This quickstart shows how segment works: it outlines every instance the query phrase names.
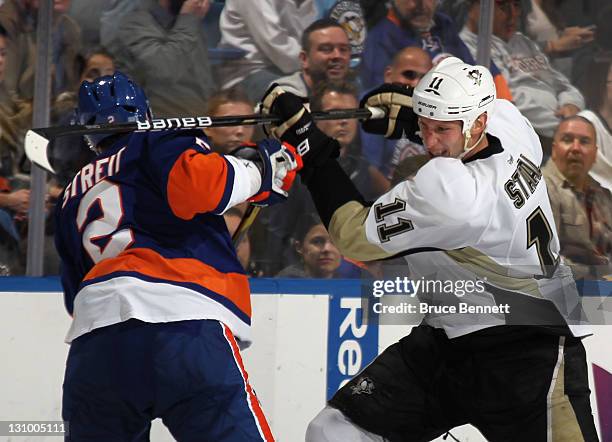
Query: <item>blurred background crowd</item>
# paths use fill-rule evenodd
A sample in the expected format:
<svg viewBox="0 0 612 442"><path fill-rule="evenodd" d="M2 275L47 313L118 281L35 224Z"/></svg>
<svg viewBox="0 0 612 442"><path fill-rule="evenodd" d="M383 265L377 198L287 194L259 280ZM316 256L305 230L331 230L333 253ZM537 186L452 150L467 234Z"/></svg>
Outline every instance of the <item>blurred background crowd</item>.
<svg viewBox="0 0 612 442"><path fill-rule="evenodd" d="M155 117L248 115L272 82L309 99L311 111L358 108L360 95L386 81L414 86L431 67L450 54L474 64L478 43L480 0L121 0L54 0L51 45L52 77L51 125L69 125L73 120L79 82L120 70L135 79L147 92ZM513 101L530 121L541 140L545 159L542 164L561 241L561 252L578 278L601 279L612 276L612 3L608 0L494 0L490 69L495 79L498 97ZM25 132L32 127L38 0L0 0L0 275L22 275L26 268L30 167L23 150ZM238 247L239 258L250 275L302 278L352 278L367 274L382 276L383 263L363 263L346 260L333 245L304 186L297 182L285 204L264 209ZM400 181L416 173L429 159L423 146L405 139L393 141L362 132L356 119L317 122L326 134L340 141L340 163L366 198L372 201ZM93 155L81 137L62 137L52 143L53 163L57 173L47 183L44 274L59 274L59 260L53 246L53 206L62 189ZM205 130L215 149L224 154L246 141L264 137L260 127L246 126ZM245 208L237 207L224 214L230 233L237 228Z"/></svg>

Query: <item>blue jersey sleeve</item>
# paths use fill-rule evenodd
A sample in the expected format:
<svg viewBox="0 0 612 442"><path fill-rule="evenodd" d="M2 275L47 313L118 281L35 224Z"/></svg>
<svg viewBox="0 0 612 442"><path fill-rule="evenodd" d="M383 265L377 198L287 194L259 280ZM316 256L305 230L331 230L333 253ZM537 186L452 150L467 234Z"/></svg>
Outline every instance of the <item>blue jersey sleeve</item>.
<svg viewBox="0 0 612 442"><path fill-rule="evenodd" d="M147 150L148 162L154 175L154 181L159 183L169 205L175 215L182 219L190 219L199 213L208 213L220 214L225 210L229 202L235 182L235 174L233 165L223 156L211 150L206 137L201 131L192 131L188 132L172 132L150 135Z"/></svg>

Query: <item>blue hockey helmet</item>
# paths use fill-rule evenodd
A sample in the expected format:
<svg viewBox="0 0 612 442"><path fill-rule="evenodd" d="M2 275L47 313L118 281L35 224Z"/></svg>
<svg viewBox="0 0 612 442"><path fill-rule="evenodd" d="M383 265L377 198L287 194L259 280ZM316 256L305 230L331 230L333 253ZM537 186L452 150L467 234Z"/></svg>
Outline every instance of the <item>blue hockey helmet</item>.
<svg viewBox="0 0 612 442"><path fill-rule="evenodd" d="M136 83L117 70L113 75L108 75L97 78L93 82L85 81L80 86L78 98L77 118L79 123L83 125L143 121L152 118L148 100L144 92ZM85 137L93 150L104 139L113 134L89 134Z"/></svg>

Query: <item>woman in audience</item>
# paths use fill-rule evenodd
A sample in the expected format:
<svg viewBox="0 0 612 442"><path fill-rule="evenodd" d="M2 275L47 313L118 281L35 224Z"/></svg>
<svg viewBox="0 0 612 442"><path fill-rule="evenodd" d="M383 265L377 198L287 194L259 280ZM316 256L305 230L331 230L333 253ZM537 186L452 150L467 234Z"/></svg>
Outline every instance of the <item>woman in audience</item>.
<svg viewBox="0 0 612 442"><path fill-rule="evenodd" d="M211 96L208 103L207 115L217 117L233 115L245 115L253 113L254 106L244 91L239 88L229 88L221 91ZM254 126L226 126L205 129L205 133L209 138L213 149L224 154L228 153L245 142L252 141L254 130Z"/></svg>
<svg viewBox="0 0 612 442"><path fill-rule="evenodd" d="M302 216L299 221L297 226L294 246L296 253L301 257L301 263L288 266L279 273L276 277L295 278L317 278L328 279L336 277L336 273L341 263L341 256L338 250L332 243L328 233L319 217L313 213L307 213Z"/></svg>

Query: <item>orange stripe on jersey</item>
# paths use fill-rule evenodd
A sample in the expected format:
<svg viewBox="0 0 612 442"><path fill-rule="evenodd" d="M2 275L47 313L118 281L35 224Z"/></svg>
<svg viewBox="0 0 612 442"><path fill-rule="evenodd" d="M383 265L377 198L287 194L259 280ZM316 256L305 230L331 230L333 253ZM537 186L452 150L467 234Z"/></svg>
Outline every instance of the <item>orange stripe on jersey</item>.
<svg viewBox="0 0 612 442"><path fill-rule="evenodd" d="M217 207L223 196L225 189L228 171L227 163L219 154L213 153L205 155L189 148L175 162L168 176L167 188L168 202L171 209L177 217L187 220L191 219L197 214L211 211Z"/></svg>
<svg viewBox="0 0 612 442"><path fill-rule="evenodd" d="M230 329L225 324L221 323L225 337L231 347L234 358L241 373L244 382L247 401L252 412L261 436L265 442L274 442L273 436L258 399L251 386L248 379L248 375L244 366L240 351L236 341Z"/></svg>
<svg viewBox="0 0 612 442"><path fill-rule="evenodd" d="M511 92L506 79L502 74L498 74L494 77L494 81L496 88L496 94L497 98L501 99L505 99L509 101L513 101L512 93Z"/></svg>
<svg viewBox="0 0 612 442"><path fill-rule="evenodd" d="M356 260L345 256L341 257L346 261L362 269L367 270L367 267L365 263L361 261Z"/></svg>
<svg viewBox="0 0 612 442"><path fill-rule="evenodd" d="M386 18L399 27L401 24L399 19L395 13L391 8L389 8Z"/></svg>
<svg viewBox="0 0 612 442"><path fill-rule="evenodd" d="M224 273L198 260L190 258L165 258L152 250L141 248L134 248L125 251L113 258L103 260L94 266L85 276L84 281L104 276L114 272L135 272L155 278L176 282L197 284L227 298L245 314L251 317L250 291L246 275L235 273Z"/></svg>

